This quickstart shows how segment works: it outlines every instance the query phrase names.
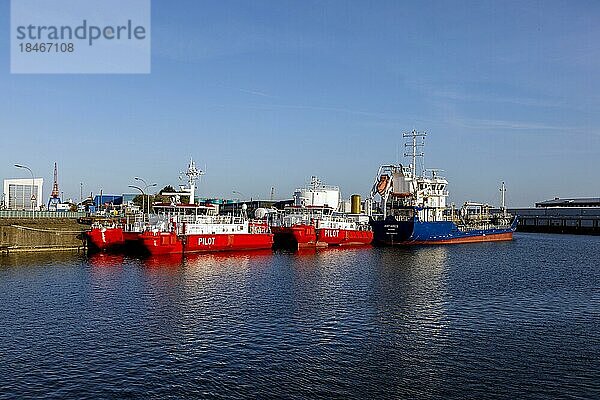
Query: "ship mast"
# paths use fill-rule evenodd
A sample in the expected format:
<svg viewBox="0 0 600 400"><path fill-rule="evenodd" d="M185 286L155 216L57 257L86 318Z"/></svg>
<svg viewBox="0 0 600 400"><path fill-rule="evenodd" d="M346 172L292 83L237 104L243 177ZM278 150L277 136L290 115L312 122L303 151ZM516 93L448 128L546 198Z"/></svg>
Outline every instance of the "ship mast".
<svg viewBox="0 0 600 400"><path fill-rule="evenodd" d="M506 216L506 212L505 197L506 189L504 181L501 184L500 193L501 191L501 210L504 216Z"/></svg>
<svg viewBox="0 0 600 400"><path fill-rule="evenodd" d="M197 179L202 175L204 175L204 171L197 169L195 162L191 158L187 171L183 173L188 177L189 190L190 194L189 204L195 204L195 184Z"/></svg>
<svg viewBox="0 0 600 400"><path fill-rule="evenodd" d="M311 176L310 186L314 189L316 189L321 183L321 182L317 176Z"/></svg>
<svg viewBox="0 0 600 400"><path fill-rule="evenodd" d="M405 144L405 147L411 147L411 153L405 152L404 155L406 157L411 157L412 161L410 168L412 172L412 176L414 179L417 175L416 158L419 157L424 157L424 152L418 152L419 148L424 146L424 139L428 133L424 132L419 132L415 130L410 131L412 132L407 132L403 133L403 137L407 138L411 138L410 142ZM418 141L419 138L424 138L420 141Z"/></svg>

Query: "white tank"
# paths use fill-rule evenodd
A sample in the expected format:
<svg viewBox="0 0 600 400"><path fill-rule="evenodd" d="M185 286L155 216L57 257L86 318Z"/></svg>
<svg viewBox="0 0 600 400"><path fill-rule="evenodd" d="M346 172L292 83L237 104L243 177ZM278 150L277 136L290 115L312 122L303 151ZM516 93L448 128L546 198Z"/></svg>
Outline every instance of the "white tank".
<svg viewBox="0 0 600 400"><path fill-rule="evenodd" d="M340 200L340 194L339 187L333 186L323 185L316 177L312 177L310 186L308 187L297 189L294 193L294 204L297 206L306 206L329 207L334 209L338 208Z"/></svg>

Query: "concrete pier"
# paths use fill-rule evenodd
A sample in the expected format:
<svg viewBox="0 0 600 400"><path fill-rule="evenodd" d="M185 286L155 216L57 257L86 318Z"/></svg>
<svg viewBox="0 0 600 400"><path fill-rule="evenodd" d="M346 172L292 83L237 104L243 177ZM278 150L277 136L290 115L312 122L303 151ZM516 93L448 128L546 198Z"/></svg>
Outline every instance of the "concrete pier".
<svg viewBox="0 0 600 400"><path fill-rule="evenodd" d="M90 228L88 226L79 224L76 219L70 218L0 218L0 254L6 254L14 252L49 251L80 251L85 249L85 241L82 233Z"/></svg>

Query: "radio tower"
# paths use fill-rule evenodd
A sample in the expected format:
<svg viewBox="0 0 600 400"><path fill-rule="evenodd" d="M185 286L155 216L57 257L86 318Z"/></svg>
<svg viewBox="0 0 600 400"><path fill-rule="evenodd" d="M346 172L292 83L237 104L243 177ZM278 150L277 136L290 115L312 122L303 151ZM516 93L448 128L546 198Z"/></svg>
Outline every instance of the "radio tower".
<svg viewBox="0 0 600 400"><path fill-rule="evenodd" d="M55 161L54 166L54 178L53 187L50 198L48 204L48 209L51 210L55 210L57 209L57 205L61 203L60 194L58 184L57 164Z"/></svg>

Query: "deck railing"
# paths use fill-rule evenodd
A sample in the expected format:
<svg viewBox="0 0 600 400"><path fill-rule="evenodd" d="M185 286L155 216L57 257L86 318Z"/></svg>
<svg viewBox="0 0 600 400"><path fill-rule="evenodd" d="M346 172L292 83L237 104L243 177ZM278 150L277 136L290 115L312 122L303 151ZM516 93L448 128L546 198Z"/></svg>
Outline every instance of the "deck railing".
<svg viewBox="0 0 600 400"><path fill-rule="evenodd" d="M0 218L22 218L26 219L49 218L66 218L75 219L81 217L85 217L87 214L84 212L75 212L53 211L36 211L14 210L0 210Z"/></svg>

